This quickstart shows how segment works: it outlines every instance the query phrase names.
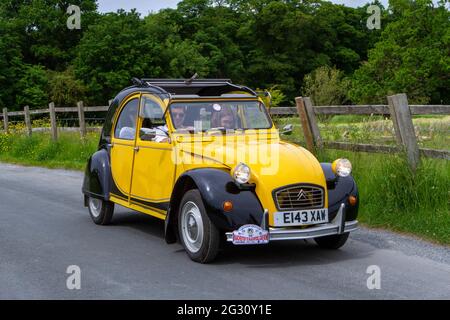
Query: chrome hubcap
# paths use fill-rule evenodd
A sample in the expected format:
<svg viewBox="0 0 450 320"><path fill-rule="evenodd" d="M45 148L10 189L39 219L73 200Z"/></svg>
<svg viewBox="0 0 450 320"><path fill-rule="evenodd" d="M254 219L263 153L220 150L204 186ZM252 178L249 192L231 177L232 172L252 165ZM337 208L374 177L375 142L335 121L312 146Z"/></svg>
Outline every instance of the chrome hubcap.
<svg viewBox="0 0 450 320"><path fill-rule="evenodd" d="M181 217L182 235L184 242L188 250L194 253L200 250L202 245L204 232L203 228L203 224L201 215L200 210L196 204L190 201L183 206L182 211Z"/></svg>
<svg viewBox="0 0 450 320"><path fill-rule="evenodd" d="M102 202L100 199L90 198L89 199L89 207L93 216L96 218L100 216L101 211L102 207Z"/></svg>

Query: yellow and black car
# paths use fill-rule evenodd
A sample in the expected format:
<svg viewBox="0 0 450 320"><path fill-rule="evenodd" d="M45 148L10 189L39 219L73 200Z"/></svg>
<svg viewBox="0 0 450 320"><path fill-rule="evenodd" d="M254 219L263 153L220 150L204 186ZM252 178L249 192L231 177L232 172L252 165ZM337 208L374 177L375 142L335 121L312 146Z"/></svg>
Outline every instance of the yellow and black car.
<svg viewBox="0 0 450 320"><path fill-rule="evenodd" d="M180 240L191 260L203 263L211 262L217 255L221 241L229 241L236 245L257 245L280 240L313 239L323 248L339 248L345 243L350 232L357 229L358 193L356 184L351 175L351 163L346 159L338 159L333 163L321 163L306 149L280 139L280 134L289 134L291 127L287 125L280 133L270 118L266 104L268 95L262 96L249 88L237 85L226 79L203 80L143 79L133 78L134 85L121 91L111 103L102 131L98 149L88 161L82 189L86 205L95 224L106 225L111 221L116 204L165 220L165 237L167 244Z"/></svg>

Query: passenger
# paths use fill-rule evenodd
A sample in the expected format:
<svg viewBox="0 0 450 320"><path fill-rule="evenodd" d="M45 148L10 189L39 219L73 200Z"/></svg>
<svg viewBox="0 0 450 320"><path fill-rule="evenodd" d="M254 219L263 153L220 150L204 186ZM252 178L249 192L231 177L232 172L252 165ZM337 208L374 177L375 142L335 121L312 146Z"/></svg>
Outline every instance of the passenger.
<svg viewBox="0 0 450 320"><path fill-rule="evenodd" d="M236 127L236 121L235 116L231 108L224 108L217 104L216 103L213 107L215 111L212 116L211 119L211 127L214 128L235 129Z"/></svg>
<svg viewBox="0 0 450 320"><path fill-rule="evenodd" d="M135 125L136 127L136 115L132 113L129 113L126 122L127 125L122 127L119 133L119 138L121 139L130 140L134 140L135 138L136 130Z"/></svg>

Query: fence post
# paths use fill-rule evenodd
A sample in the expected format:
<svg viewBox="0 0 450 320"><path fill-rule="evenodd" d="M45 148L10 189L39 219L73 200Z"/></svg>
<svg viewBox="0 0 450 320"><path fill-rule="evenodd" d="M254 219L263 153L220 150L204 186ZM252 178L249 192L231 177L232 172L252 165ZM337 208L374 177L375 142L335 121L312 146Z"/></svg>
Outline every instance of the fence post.
<svg viewBox="0 0 450 320"><path fill-rule="evenodd" d="M303 98L306 112L310 126L314 143L316 147L321 149L323 147L320 132L315 114L311 100L309 97L305 97Z"/></svg>
<svg viewBox="0 0 450 320"><path fill-rule="evenodd" d="M57 125L56 118L55 105L52 101L49 105L49 109L51 125L51 132L52 138L55 142L57 139Z"/></svg>
<svg viewBox="0 0 450 320"><path fill-rule="evenodd" d="M302 97L297 97L295 98L297 110L301 122L302 128L306 143L306 146L309 151L314 152L314 147L313 136L310 125L308 119L304 102Z"/></svg>
<svg viewBox="0 0 450 320"><path fill-rule="evenodd" d="M24 108L25 122L27 130L28 137L32 135L32 126L31 122L29 106L25 106Z"/></svg>
<svg viewBox="0 0 450 320"><path fill-rule="evenodd" d="M416 137L412 120L411 110L410 110L406 94L403 93L387 97L391 116L396 134L397 143L400 143L406 151L409 164L414 172L415 171L420 160L420 155Z"/></svg>
<svg viewBox="0 0 450 320"><path fill-rule="evenodd" d="M9 132L8 119L8 113L7 108L3 108L3 113L4 129L5 133L8 133Z"/></svg>
<svg viewBox="0 0 450 320"><path fill-rule="evenodd" d="M81 137L86 137L86 132L87 134L86 127L84 111L84 106L83 101L79 101L77 104L78 111L79 123Z"/></svg>

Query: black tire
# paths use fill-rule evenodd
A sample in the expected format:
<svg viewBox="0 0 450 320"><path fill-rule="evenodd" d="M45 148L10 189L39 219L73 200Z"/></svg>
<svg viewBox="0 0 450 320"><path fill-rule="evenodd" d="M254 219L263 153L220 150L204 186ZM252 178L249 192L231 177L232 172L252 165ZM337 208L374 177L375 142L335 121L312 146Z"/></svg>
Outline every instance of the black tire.
<svg viewBox="0 0 450 320"><path fill-rule="evenodd" d="M207 214L200 193L196 188L185 193L180 203L178 215L178 226L179 238L183 246L191 260L204 264L213 261L216 257L219 251L220 243L220 233L216 226L212 223ZM191 249L191 246L188 242L188 237L185 241L188 232L186 228L183 232L183 219L182 217L185 205L192 205L193 202L200 211L203 235L201 243L197 251ZM182 234L185 232L185 236Z"/></svg>
<svg viewBox="0 0 450 320"><path fill-rule="evenodd" d="M88 197L88 205L89 213L94 223L98 225L106 225L110 224L113 216L114 210L114 203L100 199Z"/></svg>
<svg viewBox="0 0 450 320"><path fill-rule="evenodd" d="M314 238L315 242L319 245L319 247L326 249L338 249L343 246L346 242L349 236L349 233L343 233L345 234L338 235L334 235L322 237Z"/></svg>

